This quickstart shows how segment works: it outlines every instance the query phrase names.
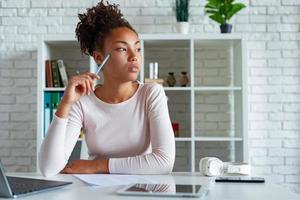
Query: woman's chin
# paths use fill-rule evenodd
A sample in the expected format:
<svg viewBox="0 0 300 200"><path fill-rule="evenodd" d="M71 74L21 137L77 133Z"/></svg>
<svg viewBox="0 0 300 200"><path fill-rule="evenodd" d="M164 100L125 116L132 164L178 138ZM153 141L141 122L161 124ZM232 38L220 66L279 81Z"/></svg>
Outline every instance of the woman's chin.
<svg viewBox="0 0 300 200"><path fill-rule="evenodd" d="M128 79L133 81L137 79L138 77L138 73L131 73L130 75L129 73Z"/></svg>
<svg viewBox="0 0 300 200"><path fill-rule="evenodd" d="M129 82L136 81L138 77L137 75L132 76L134 75L130 76L128 76L122 80L124 80L124 82Z"/></svg>

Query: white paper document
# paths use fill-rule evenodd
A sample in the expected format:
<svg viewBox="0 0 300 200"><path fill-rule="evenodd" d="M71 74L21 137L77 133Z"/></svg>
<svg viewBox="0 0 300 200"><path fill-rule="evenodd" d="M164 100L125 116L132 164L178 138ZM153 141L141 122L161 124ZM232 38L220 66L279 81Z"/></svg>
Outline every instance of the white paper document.
<svg viewBox="0 0 300 200"><path fill-rule="evenodd" d="M154 183L153 181L146 179L140 176L134 175L122 175L102 174L74 174L73 176L90 185L97 186L107 187L112 186L123 185L127 185L137 183Z"/></svg>

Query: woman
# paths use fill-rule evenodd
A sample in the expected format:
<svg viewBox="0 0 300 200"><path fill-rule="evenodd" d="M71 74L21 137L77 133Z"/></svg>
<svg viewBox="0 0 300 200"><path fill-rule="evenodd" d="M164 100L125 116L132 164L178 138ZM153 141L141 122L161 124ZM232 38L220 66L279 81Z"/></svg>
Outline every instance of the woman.
<svg viewBox="0 0 300 200"><path fill-rule="evenodd" d="M87 9L87 13L79 15L80 21L77 26L76 33L82 52L93 57L98 64L102 63L105 56L110 53L110 58L103 69L104 84L94 89L93 81L100 78L95 74L87 73L72 77L69 81L63 97L41 147L39 157L40 169L43 175L48 176L54 175L60 172L67 173L114 173L137 174L156 174L171 173L175 158L175 146L174 135L169 117L166 97L163 88L157 84L141 84L136 81L141 66L140 42L137 33L125 19L116 5L107 5L102 1L94 7ZM82 127L85 131L85 137L89 152L90 160L77 160L66 166L67 162L79 136Z"/></svg>

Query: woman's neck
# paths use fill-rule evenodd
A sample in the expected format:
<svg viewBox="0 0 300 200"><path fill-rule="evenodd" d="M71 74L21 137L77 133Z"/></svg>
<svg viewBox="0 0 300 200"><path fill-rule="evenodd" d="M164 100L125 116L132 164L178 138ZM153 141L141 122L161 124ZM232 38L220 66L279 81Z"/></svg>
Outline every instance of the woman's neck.
<svg viewBox="0 0 300 200"><path fill-rule="evenodd" d="M136 91L138 88L138 84L136 81L123 83L109 83L105 81L104 80L104 84L96 89L95 94L98 98L105 102L114 104L122 102L127 100L134 95Z"/></svg>

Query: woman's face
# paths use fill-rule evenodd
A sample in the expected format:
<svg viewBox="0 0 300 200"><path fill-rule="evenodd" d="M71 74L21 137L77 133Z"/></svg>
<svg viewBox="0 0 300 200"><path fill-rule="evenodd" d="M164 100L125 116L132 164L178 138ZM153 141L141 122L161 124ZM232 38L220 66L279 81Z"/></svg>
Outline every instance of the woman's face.
<svg viewBox="0 0 300 200"><path fill-rule="evenodd" d="M104 44L104 52L102 58L103 59L106 54L110 53L111 57L103 69L103 74L104 72L105 79L113 79L121 82L136 81L137 77L140 70L141 62L141 50L140 41L137 35L131 30L127 28L123 27L114 29L108 37L106 37Z"/></svg>

